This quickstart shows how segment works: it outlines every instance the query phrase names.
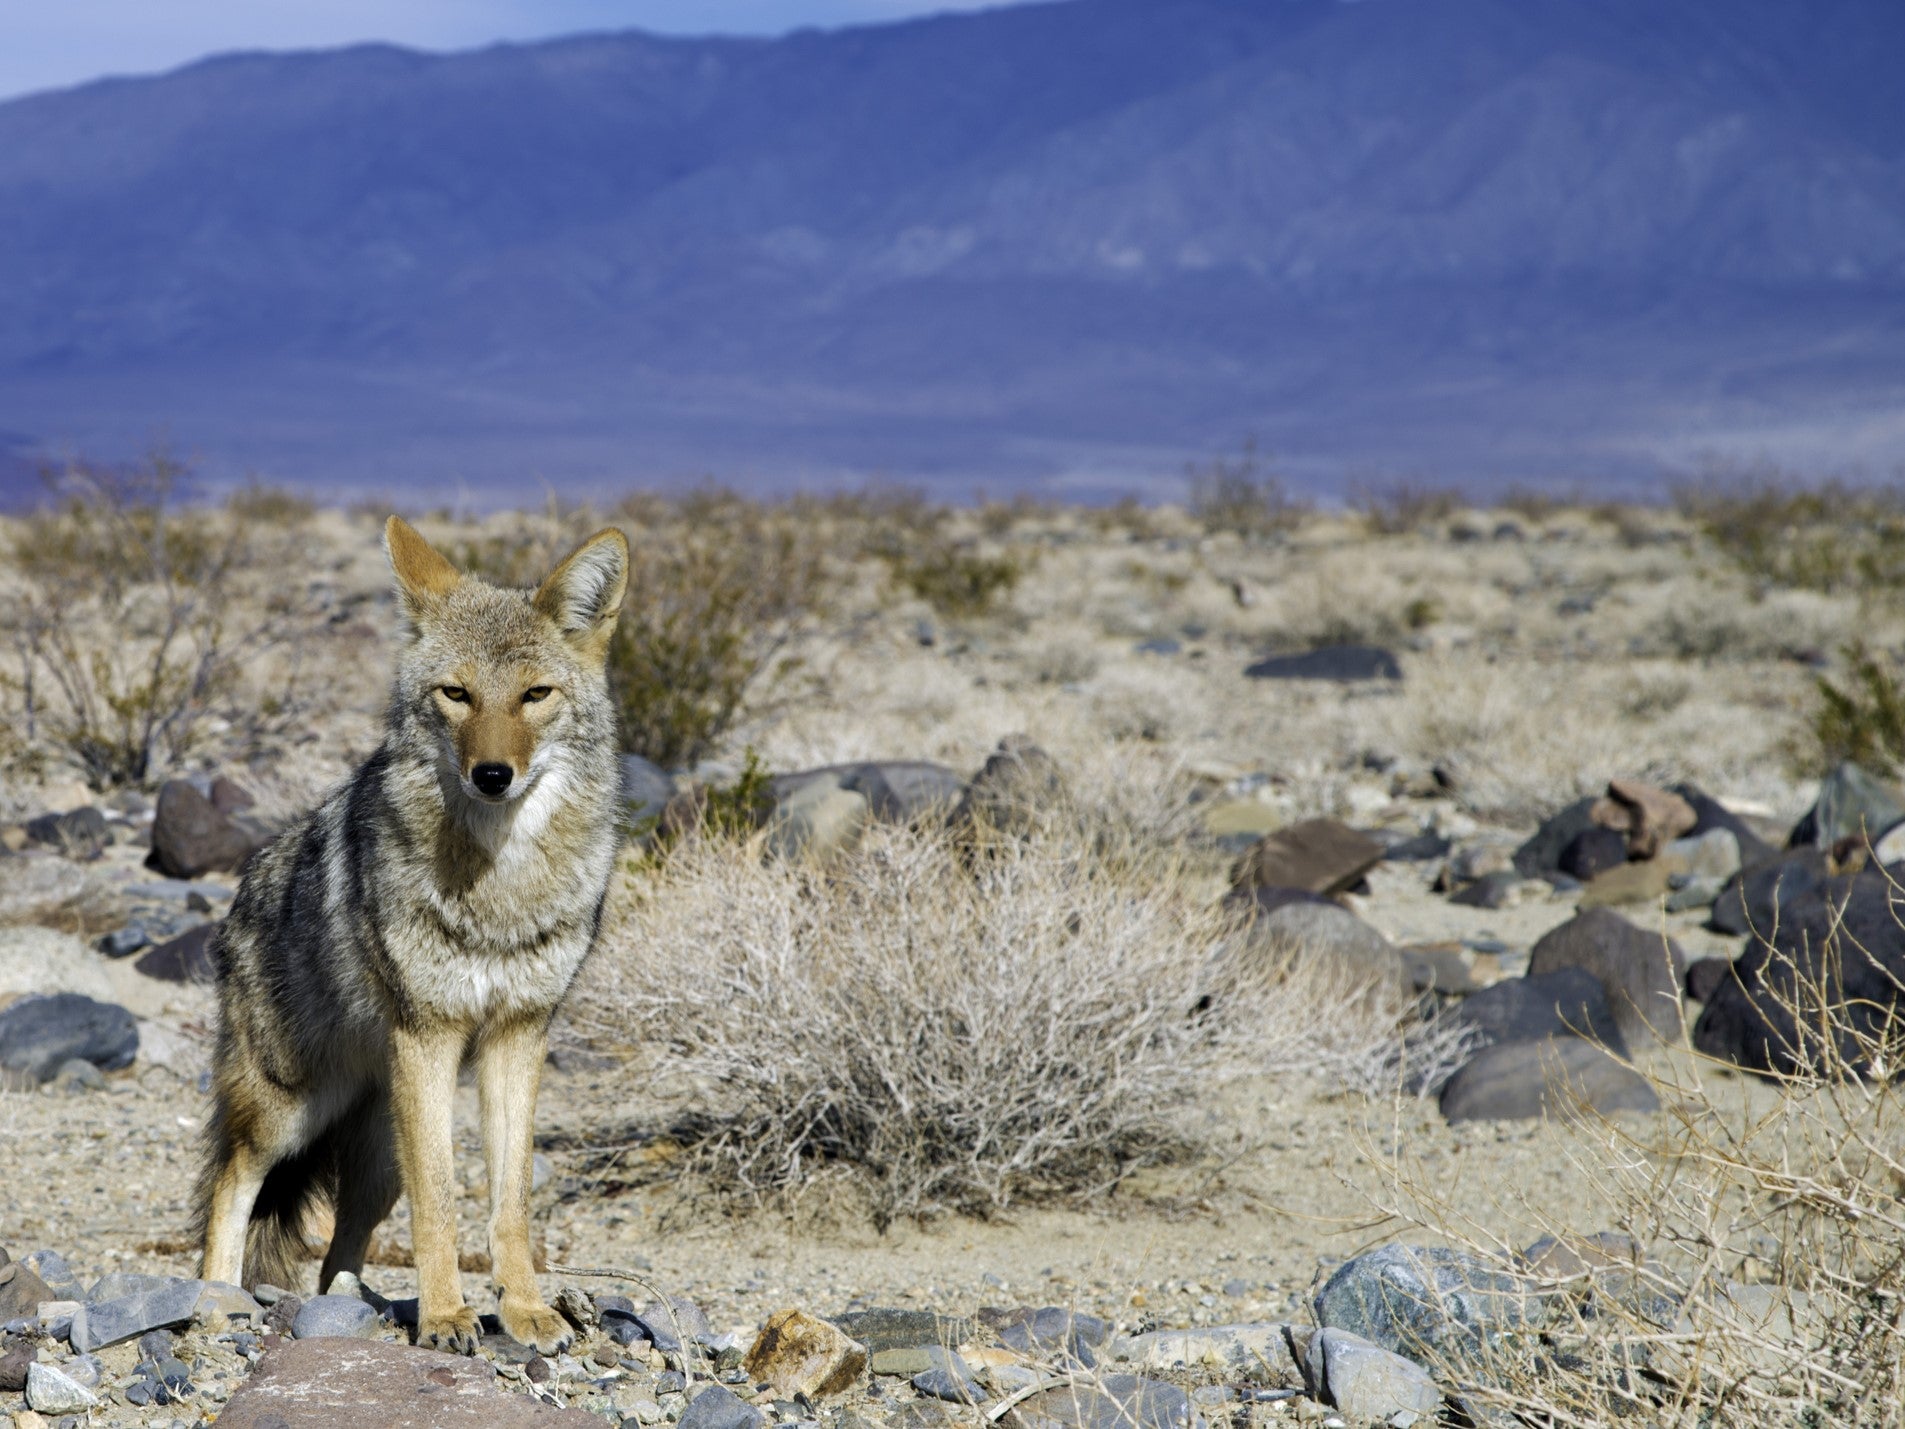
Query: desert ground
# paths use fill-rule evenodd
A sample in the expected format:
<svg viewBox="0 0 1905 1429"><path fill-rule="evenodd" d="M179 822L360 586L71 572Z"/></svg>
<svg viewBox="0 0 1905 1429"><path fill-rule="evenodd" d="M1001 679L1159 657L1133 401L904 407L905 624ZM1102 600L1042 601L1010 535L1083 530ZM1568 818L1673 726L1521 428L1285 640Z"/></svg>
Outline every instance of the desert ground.
<svg viewBox="0 0 1905 1429"><path fill-rule="evenodd" d="M709 1321L699 1349L586 1327L570 1354L528 1364L497 1337L481 1352L520 1411L559 1404L610 1422L981 1424L1030 1370L1066 1380L1011 1409L1018 1423L1491 1423L1895 1423L1897 1277L1898 1147L1887 1079L1779 1082L1691 1053L1692 999L1666 1035L1620 1049L1653 1111L1549 1097L1537 1115L1450 1121L1437 1095L1473 1051L1447 1021L1471 994L1529 973L1532 948L1587 905L1604 904L1685 966L1741 954L1742 936L1710 929L1726 868L1699 899L1700 868L1616 890L1596 878L1524 876L1512 857L1555 814L1624 780L1652 792L1690 784L1775 851L1820 799L1822 777L1850 752L1882 766L1886 724L1876 695L1851 735L1823 718L1820 676L1852 689L1852 662L1905 645L1896 590L1861 555L1877 526L1791 503L1606 508L1526 497L1494 506L1399 487L1344 509L1297 509L1252 468L1189 508L928 507L891 495L763 508L715 493L593 512L408 513L441 550L494 578L528 582L595 524L621 524L637 551L630 604L653 658L628 679L671 686L684 628L734 636L692 652L698 704L685 716L651 687L629 708L675 797L636 809L602 947L566 1006L540 1097L537 1225L551 1265L633 1271L640 1282L546 1272L544 1290L690 1300ZM149 952L218 919L238 881L230 867L176 877L151 868L156 797L167 780L230 781L258 838L292 820L376 747L398 619L373 509L325 510L258 490L238 502L147 518L55 512L6 522L0 885L0 1004L71 992L128 1010L139 1035L130 1064L15 1079L0 1097L0 1248L61 1256L83 1301L104 1275L194 1276L188 1230L216 999L191 962L157 977ZM1320 1291L1343 1266L1384 1245L1453 1247L1507 1270L1538 1240L1627 1235L1613 1260L1545 1274L1584 1283L1615 1262L1698 1303L1742 1284L1811 1296L1776 1335L1761 1318L1692 1371L1657 1346L1644 1371L1612 1371L1597 1334L1701 1344L1676 1309L1645 1324L1571 1301L1566 1326L1486 1343L1499 1377L1428 1356L1429 1400L1366 1398L1314 1341ZM39 1410L0 1365L0 1408L22 1425L264 1423L239 1386L291 1340L289 1318L172 1321L168 1343L130 1338L82 1353L49 1312L17 1304L3 1351L62 1372L93 1402ZM989 1307L1069 1311L1096 1347L1004 1334L999 1314L941 1333L974 1377L948 1397L879 1361L839 1391L800 1393L736 1366L769 1316L793 1308L830 1322L880 1307L976 1318ZM935 1151L932 1127L877 1160L776 1124L765 1081L881 1103L843 1069L944 1064L945 1098L987 1131ZM1011 773L1033 745L1040 775L977 850L955 836L963 792L893 821L830 774L813 797L790 775L899 761ZM1321 820L1375 843L1378 858L1305 890L1335 911L1292 922L1239 879L1238 859ZM1073 1049L1079 1083L1054 1082L1036 1030L1151 992L1167 1007L1100 1063ZM1820 1154L1819 1177L1868 1214L1853 1234L1797 1181L1786 1204L1755 1170L1772 1145ZM481 1250L487 1203L472 1086L459 1091L460 1244ZM1247 677L1264 658L1350 649L1394 661L1370 678ZM416 1295L401 1206L362 1276L373 1305ZM1073 1138L1035 1166L999 1169L1027 1113ZM1241 1368L1230 1326L1295 1326ZM1105 1377L1130 1370L1191 1394L1154 1405ZM1209 1036L1179 1028L1205 983L1220 989ZM1810 1207L1834 1227L1796 1257L1797 1216ZM1892 1327L1835 1340L1853 1301ZM880 920L901 904L916 921L902 954ZM479 1311L494 1308L486 1273L472 1260L464 1287ZM1182 1329L1212 1337L1176 1353L1143 1336ZM171 1355L190 1391L152 1395ZM364 1335L404 1344L402 1326L380 1318ZM1785 554L1838 552L1824 573ZM1846 1174L1847 1127L1866 1152Z"/></svg>

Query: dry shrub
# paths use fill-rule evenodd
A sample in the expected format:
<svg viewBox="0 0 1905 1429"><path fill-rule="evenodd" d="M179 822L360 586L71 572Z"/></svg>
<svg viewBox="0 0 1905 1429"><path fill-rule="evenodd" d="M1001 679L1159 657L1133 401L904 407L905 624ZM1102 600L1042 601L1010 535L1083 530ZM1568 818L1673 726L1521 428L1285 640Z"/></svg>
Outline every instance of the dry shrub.
<svg viewBox="0 0 1905 1429"><path fill-rule="evenodd" d="M216 714L252 733L296 713L295 666L283 684L237 698L248 665L315 626L319 615L304 588L284 576L302 554L294 532L299 510L256 489L241 492L223 511L180 509L178 502L186 471L161 453L128 470L74 464L54 479L55 504L23 519L10 546L13 590L0 619L16 659L0 679L17 698L16 755L43 760L49 750L77 763L94 787L154 782L202 749Z"/></svg>
<svg viewBox="0 0 1905 1429"><path fill-rule="evenodd" d="M1229 1078L1310 1065L1339 1045L1361 1055L1394 1032L1393 1010L1318 972L1296 972L1285 957L1243 954L1234 925L1186 871L1132 839L1121 816L1102 820L1089 840L1069 813L1021 837L989 840L978 854L940 827L875 829L857 851L824 871L761 858L755 846L715 840L684 843L641 889L627 919L607 937L570 1016L596 1044L642 1060L655 1086L676 1089L671 1110L689 1173L728 1198L789 1205L821 1186L844 1192L880 1225L952 1212L986 1216L1023 1203L1107 1194L1136 1168L1198 1152L1206 1120L1191 1113Z"/></svg>
<svg viewBox="0 0 1905 1429"><path fill-rule="evenodd" d="M1355 483L1350 490L1350 504L1361 516L1370 534L1395 535L1411 533L1433 523L1446 520L1468 504L1465 495L1456 488L1403 479L1390 481Z"/></svg>
<svg viewBox="0 0 1905 1429"><path fill-rule="evenodd" d="M1837 481L1808 484L1774 468L1755 468L1740 472L1718 470L1675 490L1679 511L1697 524L1712 543L1750 577L1765 585L1822 591L1894 591L1905 585L1905 497L1896 486L1860 485Z"/></svg>
<svg viewBox="0 0 1905 1429"><path fill-rule="evenodd" d="M610 517L631 538L632 556L628 593L608 659L622 748L670 769L691 767L710 755L745 713L761 714L795 670L788 645L829 606L834 583L825 551L814 538L813 511L758 502L712 486L675 500L645 494L625 500ZM452 560L495 584L523 587L536 585L564 553L603 522L592 513L552 507L541 519L508 525L452 547Z"/></svg>
<svg viewBox="0 0 1905 1429"><path fill-rule="evenodd" d="M1432 1367L1480 1413L1518 1415L1523 1423L1584 1428L1622 1422L1688 1429L1849 1425L1895 1429L1905 1418L1905 1121L1895 1078L1901 1044L1897 1005L1850 1004L1830 975L1808 981L1788 963L1768 984L1777 1016L1802 1031L1791 1049L1802 1071L1752 1076L1680 1053L1644 1068L1664 1111L1646 1122L1598 1117L1577 1107L1564 1130L1577 1179L1568 1189L1568 1209L1510 1191L1485 1212L1457 1209L1443 1173L1409 1157L1399 1137L1394 1154L1372 1153L1385 1178L1375 1200L1386 1215L1503 1264L1538 1237L1551 1236L1586 1252L1574 1263L1522 1271L1531 1323ZM1589 1240L1610 1230L1623 1240Z"/></svg>
<svg viewBox="0 0 1905 1429"><path fill-rule="evenodd" d="M1204 465L1188 466L1189 512L1211 534L1230 532L1249 540L1262 540L1290 535L1299 529L1312 510L1310 503L1294 495L1258 451L1254 439L1246 441L1236 458L1216 457Z"/></svg>

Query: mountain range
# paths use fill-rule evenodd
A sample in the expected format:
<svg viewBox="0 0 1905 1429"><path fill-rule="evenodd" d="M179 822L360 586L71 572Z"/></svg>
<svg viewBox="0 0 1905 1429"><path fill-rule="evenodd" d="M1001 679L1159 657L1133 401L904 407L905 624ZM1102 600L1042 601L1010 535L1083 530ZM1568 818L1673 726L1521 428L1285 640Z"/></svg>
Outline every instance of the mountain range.
<svg viewBox="0 0 1905 1429"><path fill-rule="evenodd" d="M1905 8L1881 0L1061 0L884 25L753 40L611 33L441 55L384 47L218 56L160 76L103 81L0 103L0 428L12 453L120 456L163 441L216 476L246 473L335 491L500 493L537 480L576 489L713 476L754 487L896 478L943 491L1168 492L1187 461L1253 438L1305 483L1376 475L1641 486L1707 458L1890 472L1905 445Z"/></svg>

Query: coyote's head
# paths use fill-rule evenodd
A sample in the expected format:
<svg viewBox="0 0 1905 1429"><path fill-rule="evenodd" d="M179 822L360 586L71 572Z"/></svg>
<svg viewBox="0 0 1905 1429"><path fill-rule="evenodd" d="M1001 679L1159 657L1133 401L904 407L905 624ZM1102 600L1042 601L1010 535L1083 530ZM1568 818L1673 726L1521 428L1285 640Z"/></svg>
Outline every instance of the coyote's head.
<svg viewBox="0 0 1905 1429"><path fill-rule="evenodd" d="M434 737L444 775L454 775L467 797L500 804L523 795L562 764L566 753L614 739L613 716L606 685L605 662L627 582L630 549L621 531L602 529L566 556L534 592L499 589L459 571L406 523L393 515L386 524L385 541L411 634L400 660L392 700L392 726L408 735Z"/></svg>

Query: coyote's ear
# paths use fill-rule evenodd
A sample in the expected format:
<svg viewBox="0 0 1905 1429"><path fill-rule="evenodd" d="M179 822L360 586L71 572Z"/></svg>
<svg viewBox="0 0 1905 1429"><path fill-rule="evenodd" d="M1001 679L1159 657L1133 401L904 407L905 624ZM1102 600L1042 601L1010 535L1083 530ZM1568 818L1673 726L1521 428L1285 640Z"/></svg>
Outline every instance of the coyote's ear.
<svg viewBox="0 0 1905 1429"><path fill-rule="evenodd" d="M435 600L453 590L462 579L460 573L411 526L394 514L388 519L385 529L385 548L407 612L413 621L419 618Z"/></svg>
<svg viewBox="0 0 1905 1429"><path fill-rule="evenodd" d="M613 631L626 590L630 557L627 539L620 531L610 527L594 534L563 559L535 592L534 603L541 612L558 625L565 637L583 649L600 654Z"/></svg>

